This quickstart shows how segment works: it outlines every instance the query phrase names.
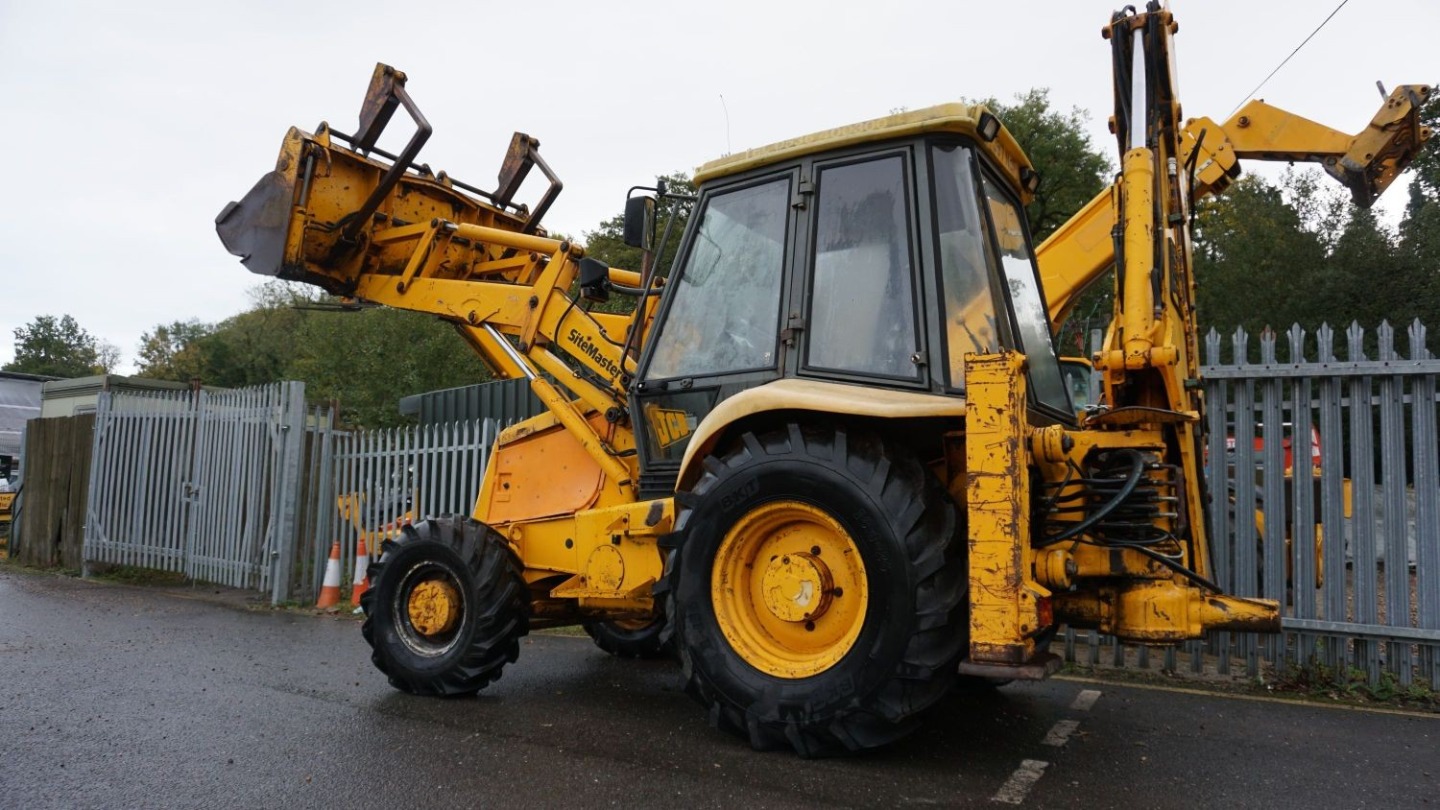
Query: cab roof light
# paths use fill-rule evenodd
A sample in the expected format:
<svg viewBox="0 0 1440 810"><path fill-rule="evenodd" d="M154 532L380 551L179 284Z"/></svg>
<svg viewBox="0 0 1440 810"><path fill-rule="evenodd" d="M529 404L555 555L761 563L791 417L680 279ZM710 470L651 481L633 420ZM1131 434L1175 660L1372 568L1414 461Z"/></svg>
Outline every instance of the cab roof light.
<svg viewBox="0 0 1440 810"><path fill-rule="evenodd" d="M1028 193L1033 194L1037 193L1041 183L1041 177L1032 167L1022 167L1020 174L1020 179L1022 184Z"/></svg>
<svg viewBox="0 0 1440 810"><path fill-rule="evenodd" d="M977 131L979 135L984 141L989 142L993 141L998 135L1000 127L1000 122L994 115L987 111L982 113L977 123Z"/></svg>

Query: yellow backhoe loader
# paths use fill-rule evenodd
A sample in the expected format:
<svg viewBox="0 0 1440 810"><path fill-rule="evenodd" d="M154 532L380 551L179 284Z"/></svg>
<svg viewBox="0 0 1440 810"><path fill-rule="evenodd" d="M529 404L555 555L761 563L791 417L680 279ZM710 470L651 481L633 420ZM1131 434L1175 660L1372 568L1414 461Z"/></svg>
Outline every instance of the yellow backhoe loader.
<svg viewBox="0 0 1440 810"><path fill-rule="evenodd" d="M548 237L540 219L561 188L534 138L517 132L491 192L415 162L431 129L394 68L377 66L354 133L289 130L274 170L216 219L222 241L251 271L449 320L497 376L527 379L548 411L501 432L471 516L424 519L384 546L363 603L374 662L396 688L417 694L470 695L500 676L529 628L588 623L618 652L678 651L687 687L715 724L762 748L789 747L804 755L873 748L902 737L961 674L993 679L1043 678L1059 665L1046 648L1061 623L1144 643L1176 643L1214 629L1277 631L1277 604L1223 593L1209 579L1189 231L1192 200L1223 185L1219 128L1188 140L1170 70L1171 14L1156 5L1116 14L1104 30L1114 46L1122 173L1112 193L1054 245L1083 244L1098 227L1118 262L1115 327L1099 361L1108 409L1077 420L1051 339L1056 290L1081 290L1094 264L1088 254L1037 266L1022 208L1041 180L1012 136L985 106L951 103L847 126L728 156L699 167L696 198L674 267L608 268L573 242ZM1362 165L1338 172L1380 190L1426 139L1415 113L1430 87L1397 89L1395 122ZM648 249L668 193L627 200L626 241ZM416 132L398 155L377 148L380 133L403 106ZM549 186L533 210L514 201L521 182L538 167ZM632 313L604 314L589 305L617 293L636 297Z"/></svg>

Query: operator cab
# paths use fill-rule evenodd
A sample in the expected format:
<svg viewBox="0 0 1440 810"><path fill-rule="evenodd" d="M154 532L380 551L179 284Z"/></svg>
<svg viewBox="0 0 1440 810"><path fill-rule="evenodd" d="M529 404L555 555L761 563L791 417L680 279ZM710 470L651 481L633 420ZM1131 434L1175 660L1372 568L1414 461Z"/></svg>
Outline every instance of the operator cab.
<svg viewBox="0 0 1440 810"><path fill-rule="evenodd" d="M642 490L671 490L690 437L711 410L731 396L784 378L951 397L963 396L965 355L1012 348L1027 354L1031 411L1047 422L1074 420L1074 412L1055 352L1022 204L1038 179L1020 149L994 116L978 105L948 104L846 127L750 151L706 164L696 174L699 195L640 363L633 401L642 463Z"/></svg>

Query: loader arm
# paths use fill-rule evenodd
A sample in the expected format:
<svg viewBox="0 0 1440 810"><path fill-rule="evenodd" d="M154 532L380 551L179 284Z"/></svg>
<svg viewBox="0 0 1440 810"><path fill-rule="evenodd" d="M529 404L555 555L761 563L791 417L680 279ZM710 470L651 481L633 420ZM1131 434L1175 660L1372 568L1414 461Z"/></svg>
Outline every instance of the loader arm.
<svg viewBox="0 0 1440 810"><path fill-rule="evenodd" d="M637 351L657 296L644 294L631 316L592 316L568 292L583 270L636 292L658 291L661 279L646 283L637 272L609 268L585 256L583 247L546 235L539 220L562 186L538 153L539 141L517 132L499 174L496 191L486 192L414 163L431 129L405 90L405 74L378 64L366 96L356 135L345 135L322 123L313 134L293 128L285 135L276 166L241 201L228 204L215 221L223 243L254 273L318 285L329 292L397 308L428 313L450 322L498 378L528 377L537 396L614 482L627 486L635 474L624 453L633 441L624 425L627 387L635 369L634 353L623 348L631 331L630 349ZM416 132L399 155L389 155L375 146L383 129L400 106L415 120ZM514 195L533 168L539 168L550 184L533 212L512 202ZM603 438L586 415L605 414L611 426Z"/></svg>
<svg viewBox="0 0 1440 810"><path fill-rule="evenodd" d="M1365 129L1349 135L1259 100L1251 100L1221 125L1206 117L1187 119L1180 134L1179 171L1193 177L1193 204L1202 197L1221 194L1241 174L1241 159L1316 163L1350 190L1354 203L1367 209L1406 168L1432 133L1420 124L1419 111L1434 90L1429 85L1400 85L1391 92ZM1035 250L1047 299L1052 331L1057 333L1082 293L1114 265L1118 182L1103 190Z"/></svg>

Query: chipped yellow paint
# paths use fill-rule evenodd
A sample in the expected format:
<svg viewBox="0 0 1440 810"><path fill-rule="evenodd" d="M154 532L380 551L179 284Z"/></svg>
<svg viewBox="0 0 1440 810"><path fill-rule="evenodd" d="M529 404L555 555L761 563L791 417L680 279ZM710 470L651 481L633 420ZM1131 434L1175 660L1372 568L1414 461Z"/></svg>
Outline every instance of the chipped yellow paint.
<svg viewBox="0 0 1440 810"><path fill-rule="evenodd" d="M1031 578L1029 569L1031 524L1024 357L1015 351L996 354L965 356L965 378L967 395L966 438L967 501L969 540L970 616L970 662L1024 665L1035 653L1034 636L1042 632L1040 602L1051 593Z"/></svg>
<svg viewBox="0 0 1440 810"><path fill-rule="evenodd" d="M462 614L463 601L457 587L450 580L437 578L423 581L410 591L407 607L409 622L420 635L430 638L449 632L457 626Z"/></svg>

